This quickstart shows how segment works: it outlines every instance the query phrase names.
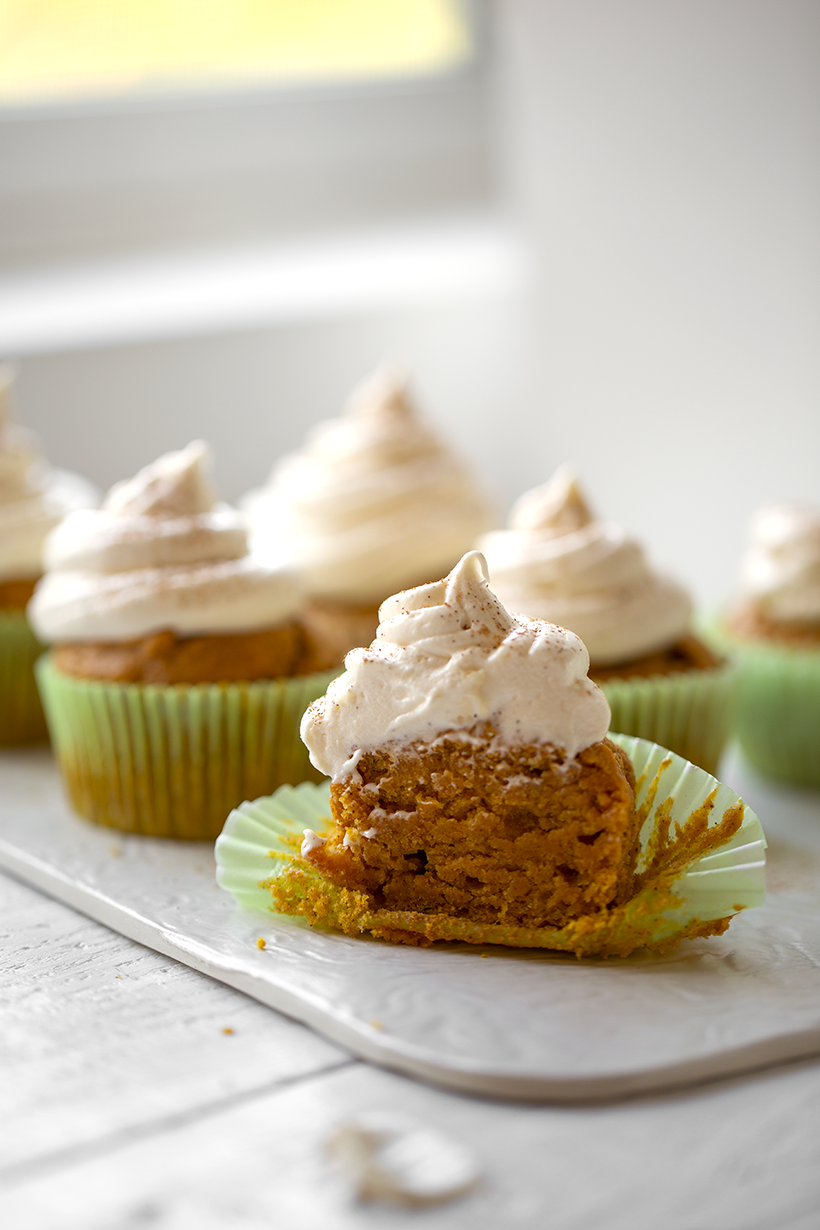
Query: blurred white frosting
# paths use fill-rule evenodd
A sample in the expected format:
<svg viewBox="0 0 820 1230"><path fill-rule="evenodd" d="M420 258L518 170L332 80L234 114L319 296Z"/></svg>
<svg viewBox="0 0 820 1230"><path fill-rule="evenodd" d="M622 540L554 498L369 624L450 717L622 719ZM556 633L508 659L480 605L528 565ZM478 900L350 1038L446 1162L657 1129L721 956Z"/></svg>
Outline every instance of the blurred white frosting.
<svg viewBox="0 0 820 1230"><path fill-rule="evenodd" d="M599 521L587 505L573 470L562 466L548 483L523 495L512 508L508 529L484 535L476 545L486 555L493 587L508 609L570 628L586 643L593 666L616 665L669 647L688 631L692 608L688 594L677 582L653 570L640 544L615 523Z"/></svg>
<svg viewBox="0 0 820 1230"><path fill-rule="evenodd" d="M380 369L352 393L343 417L318 424L309 435L303 450L285 457L273 471L269 485L247 496L244 504L251 523L255 550L285 553L299 569L308 594L358 604L378 603L387 593L450 569L489 522L488 504L464 466L417 416L408 399L405 382L387 369Z"/></svg>
<svg viewBox="0 0 820 1230"><path fill-rule="evenodd" d="M65 513L72 509L91 506L97 502L97 493L92 485L76 475L50 468L40 457L35 438L10 420L9 406L12 377L11 369L0 367L0 581L33 579L41 574L41 547L46 535Z"/></svg>
<svg viewBox="0 0 820 1230"><path fill-rule="evenodd" d="M45 573L28 608L30 621L40 637L49 642L108 642L127 641L169 629L180 635L235 633L274 626L296 614L300 603L299 586L291 570L262 563L248 555L246 530L239 513L225 505L218 505L207 474L208 448L198 441L179 452L165 454L128 481L114 486L99 510L79 510L66 517L47 539L44 550Z"/></svg>
<svg viewBox="0 0 820 1230"><path fill-rule="evenodd" d="M751 528L751 543L744 562L743 584L746 595L762 615L777 622L820 624L820 507L798 502L786 502L764 506L753 518Z"/></svg>
<svg viewBox="0 0 820 1230"><path fill-rule="evenodd" d="M377 638L369 648L352 650L345 659L346 672L331 684L325 697L312 704L303 718L301 732L315 766L335 779L353 767L354 753L398 740L430 739L447 730L468 730L479 722L492 722L502 742L513 746L535 741L561 748L569 758L606 736L611 711L601 690L586 677L590 659L578 636L548 623L511 617L488 587L485 561L478 552L468 552L446 579L397 594L382 604Z"/></svg>

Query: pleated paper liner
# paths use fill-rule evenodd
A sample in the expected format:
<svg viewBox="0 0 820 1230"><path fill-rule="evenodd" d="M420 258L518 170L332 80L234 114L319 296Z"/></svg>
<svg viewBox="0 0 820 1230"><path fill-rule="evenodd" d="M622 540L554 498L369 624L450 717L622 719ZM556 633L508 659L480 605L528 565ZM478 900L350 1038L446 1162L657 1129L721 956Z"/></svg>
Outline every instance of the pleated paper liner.
<svg viewBox="0 0 820 1230"><path fill-rule="evenodd" d="M759 772L775 780L798 786L820 788L820 647L797 647L781 642L746 639L734 633L721 621L715 620L707 628L707 636L719 651L731 654L737 663L739 680L734 729L746 760Z"/></svg>
<svg viewBox="0 0 820 1230"><path fill-rule="evenodd" d="M444 915L373 909L366 894L337 888L298 854L305 827L325 835L330 829L329 784L284 787L273 796L244 804L231 814L216 844L217 882L246 907L304 916L312 923L353 935L364 933L391 938L402 932L410 942L444 940L561 950L581 955L624 956L639 948L669 949L684 938L721 933L736 912L762 904L764 893L765 840L759 820L732 791L699 768L653 743L637 738L613 734L632 759L638 781L637 801L643 818L635 895L625 905L578 919L560 929L478 924Z"/></svg>
<svg viewBox="0 0 820 1230"><path fill-rule="evenodd" d="M73 807L93 822L131 832L193 840L214 840L231 810L244 800L272 792L285 783L319 780L299 736L300 718L310 702L324 693L336 671L290 679L244 683L169 685L126 684L77 678L57 670L48 654L37 663L37 673L54 748Z"/></svg>
<svg viewBox="0 0 820 1230"><path fill-rule="evenodd" d="M733 664L727 663L717 668L643 678L609 680L601 684L612 711L610 726L612 730L639 737L671 750L711 774L716 773L721 753L731 733L737 694L737 671Z"/></svg>
<svg viewBox="0 0 820 1230"><path fill-rule="evenodd" d="M13 610L0 610L0 746L19 745L46 740L48 733L45 718L34 674L34 664L45 649L31 631L23 611Z"/></svg>

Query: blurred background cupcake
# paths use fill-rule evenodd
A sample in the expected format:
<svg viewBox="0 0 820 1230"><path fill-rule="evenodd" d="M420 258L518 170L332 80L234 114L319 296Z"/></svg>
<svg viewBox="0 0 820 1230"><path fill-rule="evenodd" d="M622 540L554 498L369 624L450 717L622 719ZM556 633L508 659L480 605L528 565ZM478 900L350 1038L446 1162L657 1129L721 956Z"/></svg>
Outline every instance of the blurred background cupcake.
<svg viewBox="0 0 820 1230"><path fill-rule="evenodd" d="M207 447L198 441L179 452L167 454L109 492L101 509L73 512L50 535L44 553L46 571L28 608L37 635L55 647L37 670L56 753L75 809L92 820L126 830L193 839L213 838L236 803L315 776L298 736L298 722L309 701L324 691L330 676L308 674L305 632L298 618L301 598L296 576L285 567L249 556L246 530L238 512L217 502L206 472Z"/></svg>
<svg viewBox="0 0 820 1230"><path fill-rule="evenodd" d="M740 594L728 615L722 630L741 667L737 732L746 760L769 777L796 784L820 786L820 507L804 502L784 502L764 506L751 521L750 543L743 565Z"/></svg>
<svg viewBox="0 0 820 1230"><path fill-rule="evenodd" d="M39 456L35 438L10 420L10 406L13 375L9 367L0 368L0 745L20 744L45 739L47 731L32 668L42 649L26 619L25 609L41 571L41 547L46 534L68 510L92 506L98 497L94 487L78 476L51 468Z"/></svg>
<svg viewBox="0 0 820 1230"><path fill-rule="evenodd" d="M598 520L587 503L571 468L561 467L550 482L521 496L511 511L508 528L482 536L477 545L487 558L492 587L508 610L565 626L580 635L590 653L590 677L601 685L612 708L612 729L657 742L714 774L729 731L734 673L692 631L692 602L682 585L652 568L640 544L617 523Z"/></svg>
<svg viewBox="0 0 820 1230"><path fill-rule="evenodd" d="M325 657L316 659L316 668L340 664L346 651L374 640L380 603L390 594L446 575L489 522L489 504L466 467L417 414L408 397L405 378L383 366L353 391L342 417L317 424L310 433L303 449L284 458L275 468L268 486L247 496L245 505L253 530L254 547L264 554L285 554L298 570L308 598L304 616L317 643L324 645Z"/></svg>

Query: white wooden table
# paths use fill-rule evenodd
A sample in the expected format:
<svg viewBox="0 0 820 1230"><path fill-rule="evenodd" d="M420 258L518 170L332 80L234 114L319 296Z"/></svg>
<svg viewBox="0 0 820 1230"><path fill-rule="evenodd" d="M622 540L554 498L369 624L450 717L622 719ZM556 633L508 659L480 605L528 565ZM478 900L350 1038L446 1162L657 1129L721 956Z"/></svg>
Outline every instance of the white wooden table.
<svg viewBox="0 0 820 1230"><path fill-rule="evenodd" d="M538 1106L486 1100L446 1092L365 1064L301 1026L231 989L119 936L7 875L0 875L0 1021L0 1224L19 1230L114 1230L156 1225L164 1230L275 1227L324 1230L352 1227L530 1227L590 1230L664 1226L664 1230L815 1230L820 1224L820 1061L808 1060L686 1090L592 1106ZM461 1139L478 1158L483 1181L470 1195L437 1208L415 1211L360 1204L327 1163L324 1143L337 1125L360 1111L398 1110ZM743 794L764 820L773 807L815 814L820 828L820 796L790 794L746 781Z"/></svg>

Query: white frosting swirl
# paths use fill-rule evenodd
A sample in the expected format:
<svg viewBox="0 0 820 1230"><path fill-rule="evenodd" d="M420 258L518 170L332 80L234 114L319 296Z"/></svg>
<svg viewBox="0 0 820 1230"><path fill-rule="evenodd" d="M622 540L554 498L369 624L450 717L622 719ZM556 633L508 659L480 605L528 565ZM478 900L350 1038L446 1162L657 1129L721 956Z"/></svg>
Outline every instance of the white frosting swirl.
<svg viewBox="0 0 820 1230"><path fill-rule="evenodd" d="M0 581L34 579L42 573L41 551L44 538L63 515L72 509L90 506L97 502L97 494L93 486L78 476L49 468L40 458L34 436L10 422L9 405L12 375L9 369L0 369Z"/></svg>
<svg viewBox="0 0 820 1230"><path fill-rule="evenodd" d="M43 555L48 572L38 585L28 609L31 622L41 639L54 642L115 642L136 639L167 629L184 636L241 632L274 626L295 615L301 597L292 570L262 563L248 555L246 531L238 512L224 505L214 506L214 493L206 474L207 446L196 441L180 452L168 454L110 491L101 509L73 512L48 536Z"/></svg>
<svg viewBox="0 0 820 1230"><path fill-rule="evenodd" d="M326 696L310 706L302 721L301 733L315 767L336 779L353 766L353 754L396 740L429 739L447 730L468 730L478 722L491 721L501 740L512 746L530 742L551 744L571 757L606 736L611 711L601 690L586 677L590 658L577 635L548 623L511 617L488 587L485 561L477 551L468 553L446 579L397 594L382 604L377 638L369 648L352 650L345 659L346 672L329 686Z"/></svg>
<svg viewBox="0 0 820 1230"><path fill-rule="evenodd" d="M247 497L246 506L260 550L270 541L284 548L300 570L308 593L320 597L362 604L379 602L386 594L451 567L488 523L488 505L463 465L445 449L438 437L417 418L407 399L405 384L388 371L380 370L352 394L344 417L319 424L311 433L304 449L283 459L271 476L270 486Z"/></svg>
<svg viewBox="0 0 820 1230"><path fill-rule="evenodd" d="M562 467L548 484L524 494L512 509L508 529L483 536L476 545L486 554L494 588L509 609L569 627L586 643L593 666L616 665L669 647L688 631L692 607L687 593L677 582L653 570L640 545L615 523L598 521L586 504L573 471Z"/></svg>
<svg viewBox="0 0 820 1230"><path fill-rule="evenodd" d="M769 505L759 510L752 521L750 546L744 562L743 583L746 594L760 614L778 623L820 624L820 508L806 503L790 502Z"/></svg>

